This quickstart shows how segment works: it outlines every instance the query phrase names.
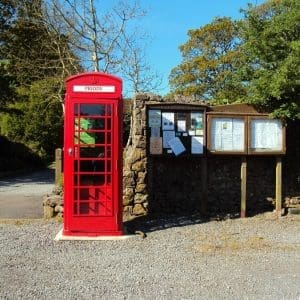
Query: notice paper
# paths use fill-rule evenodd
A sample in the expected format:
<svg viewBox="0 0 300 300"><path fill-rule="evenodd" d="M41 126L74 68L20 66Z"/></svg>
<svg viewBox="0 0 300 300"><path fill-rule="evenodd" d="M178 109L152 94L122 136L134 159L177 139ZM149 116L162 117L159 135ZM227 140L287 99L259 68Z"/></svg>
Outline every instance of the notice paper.
<svg viewBox="0 0 300 300"><path fill-rule="evenodd" d="M170 112L163 112L162 115L162 123L163 121L162 128L164 130L174 130L174 113Z"/></svg>
<svg viewBox="0 0 300 300"><path fill-rule="evenodd" d="M192 136L191 139L191 153L194 154L203 154L203 137L197 136Z"/></svg>
<svg viewBox="0 0 300 300"><path fill-rule="evenodd" d="M162 138L160 137L150 137L150 154L162 154Z"/></svg>
<svg viewBox="0 0 300 300"><path fill-rule="evenodd" d="M168 142L175 137L175 131L163 131L163 148L170 148L169 144Z"/></svg>
<svg viewBox="0 0 300 300"><path fill-rule="evenodd" d="M151 137L160 137L160 127L151 127Z"/></svg>
<svg viewBox="0 0 300 300"><path fill-rule="evenodd" d="M211 124L212 124L211 137L212 150L219 151L244 151L244 135L245 137L244 128L245 126L244 119L232 118L213 118Z"/></svg>
<svg viewBox="0 0 300 300"><path fill-rule="evenodd" d="M168 141L168 143L172 150L175 155L177 156L184 152L186 150L184 146L178 137L176 137Z"/></svg>
<svg viewBox="0 0 300 300"><path fill-rule="evenodd" d="M148 119L149 127L161 127L161 111L159 110L149 110L148 113Z"/></svg>
<svg viewBox="0 0 300 300"><path fill-rule="evenodd" d="M186 132L186 121L184 120L178 120L177 123L177 131L180 132Z"/></svg>
<svg viewBox="0 0 300 300"><path fill-rule="evenodd" d="M282 149L282 124L281 120L273 120L257 119L251 121L251 148L254 149L264 151L278 151Z"/></svg>
<svg viewBox="0 0 300 300"><path fill-rule="evenodd" d="M191 129L203 129L203 113L199 112L192 112L191 115Z"/></svg>

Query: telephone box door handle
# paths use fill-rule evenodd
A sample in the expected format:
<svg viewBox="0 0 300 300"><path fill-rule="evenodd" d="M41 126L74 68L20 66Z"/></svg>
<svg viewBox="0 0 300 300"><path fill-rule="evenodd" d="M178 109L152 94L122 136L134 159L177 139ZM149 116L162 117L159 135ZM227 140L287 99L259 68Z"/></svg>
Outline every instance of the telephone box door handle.
<svg viewBox="0 0 300 300"><path fill-rule="evenodd" d="M68 149L68 154L69 156L73 156L73 149L71 148Z"/></svg>

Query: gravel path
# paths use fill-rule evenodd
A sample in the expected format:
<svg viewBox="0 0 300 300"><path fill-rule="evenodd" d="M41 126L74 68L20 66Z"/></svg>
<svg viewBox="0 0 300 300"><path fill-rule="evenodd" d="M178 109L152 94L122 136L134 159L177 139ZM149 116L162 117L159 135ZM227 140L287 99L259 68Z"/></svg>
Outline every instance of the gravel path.
<svg viewBox="0 0 300 300"><path fill-rule="evenodd" d="M190 218L178 217L148 221L141 226L135 225L127 225L132 228L147 231L145 240L138 236L122 241L66 241L54 242L54 237L61 227L60 223L38 220L20 221L0 221L0 299L298 299L300 295L300 216L289 216L276 220L269 213L250 218L220 221L204 221L196 217Z"/></svg>
<svg viewBox="0 0 300 300"><path fill-rule="evenodd" d="M41 218L43 214L42 197L48 193L51 193L54 186L54 169L46 169L21 176L10 178L4 178L0 179L0 218Z"/></svg>

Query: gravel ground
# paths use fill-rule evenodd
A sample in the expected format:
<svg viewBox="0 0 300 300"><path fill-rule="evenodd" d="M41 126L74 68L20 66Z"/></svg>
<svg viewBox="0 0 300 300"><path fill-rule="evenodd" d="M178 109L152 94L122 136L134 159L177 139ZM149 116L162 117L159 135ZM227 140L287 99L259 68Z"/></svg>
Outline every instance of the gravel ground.
<svg viewBox="0 0 300 300"><path fill-rule="evenodd" d="M128 225L131 230L144 230L148 235L144 239L138 236L122 241L63 241L57 242L53 240L62 225L53 221L33 220L0 220L0 299L296 299L300 299L300 216L287 216L278 220L273 218L271 214L265 214L246 219L231 219L220 221L205 221L195 217L177 217L144 221L143 225L134 224Z"/></svg>

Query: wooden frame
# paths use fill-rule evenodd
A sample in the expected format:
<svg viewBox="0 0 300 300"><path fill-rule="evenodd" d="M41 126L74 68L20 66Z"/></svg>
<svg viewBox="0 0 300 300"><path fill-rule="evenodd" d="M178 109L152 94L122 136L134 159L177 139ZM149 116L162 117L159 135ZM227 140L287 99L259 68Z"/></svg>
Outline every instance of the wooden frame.
<svg viewBox="0 0 300 300"><path fill-rule="evenodd" d="M208 126L207 135L207 149L209 154L216 155L246 155L247 153L247 116L245 115L239 114L241 115L235 114L224 114L220 113L222 114L207 114L207 128ZM213 139L212 135L213 127L213 121L218 119L222 120L227 119L230 120L233 122L233 120L242 120L243 122L243 149L239 149L235 150L233 148L231 149L227 149L224 147L225 149L216 149L214 144L215 142ZM221 126L230 126L230 124L226 125L226 123ZM224 130L228 129L224 127ZM239 128L237 127L236 131ZM232 122L231 127L233 124Z"/></svg>
<svg viewBox="0 0 300 300"><path fill-rule="evenodd" d="M268 116L248 116L248 155L278 155L286 153L286 128L281 120L277 119L269 119ZM257 137L257 141L254 140L253 133L253 125L255 121L266 121L266 124L261 123L260 129L258 126L257 130L263 130L264 127L268 125L275 124L280 122L281 128L277 128L273 125L274 130L280 130L281 137L279 135L277 141L273 139L273 142L270 138L270 127L267 129L269 133L261 132L261 136ZM266 148L254 148L252 143L260 143ZM267 147L272 145L272 143L277 143L275 142L279 143L279 147L275 148Z"/></svg>
<svg viewBox="0 0 300 300"><path fill-rule="evenodd" d="M166 136L166 134L170 131L174 132L175 137L179 137L180 140L186 149L184 153L180 154L180 157L202 157L206 155L206 111L205 107L201 106L191 105L147 105L147 114L146 119L147 123L147 151L149 155L155 157L160 156L171 157L175 157L173 151L164 148L164 132ZM149 126L150 122L149 117L149 111L158 111L159 109L161 116L161 126L154 129ZM173 130L163 130L164 125L163 122L163 115L166 113L174 113L174 128ZM193 127L193 123L192 119L193 113L197 113L201 114L202 118L202 127L194 129L195 133L194 135L190 135L191 128ZM192 141L197 142L193 137L203 138L203 153L192 153ZM155 145L151 148L153 146L150 142L155 142L159 148L161 142L162 145L162 150L160 153L156 148L157 154L149 150L155 149ZM154 132L159 130L159 137L153 137L150 131ZM182 124L185 129L180 128L180 123L177 121L182 121L181 125Z"/></svg>

